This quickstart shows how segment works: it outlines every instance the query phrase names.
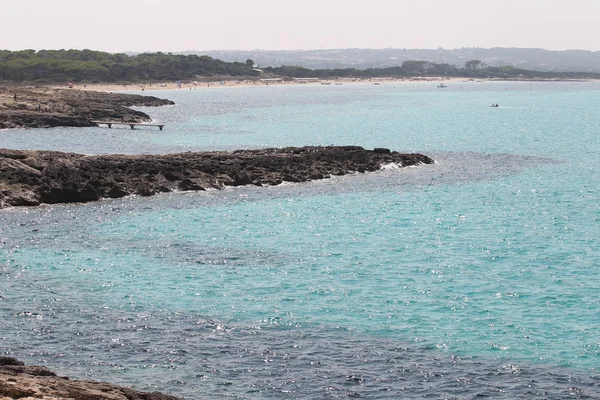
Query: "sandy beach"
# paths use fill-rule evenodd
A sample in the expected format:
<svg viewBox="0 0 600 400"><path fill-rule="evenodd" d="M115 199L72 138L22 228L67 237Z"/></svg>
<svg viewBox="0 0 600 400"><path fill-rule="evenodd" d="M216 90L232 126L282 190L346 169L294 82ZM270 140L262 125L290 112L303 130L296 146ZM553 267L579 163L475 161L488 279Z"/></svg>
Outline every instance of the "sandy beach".
<svg viewBox="0 0 600 400"><path fill-rule="evenodd" d="M401 83L414 83L436 85L443 81L445 84L468 81L466 78L442 78L428 77L426 78L383 78L361 79L356 78L340 79L307 79L285 80L275 78L271 79L241 80L219 80L202 82L198 81L188 82L126 83L73 84L71 88L75 89L108 92L183 90L214 89L224 88L241 87L276 86L289 85L346 85L350 84L354 85L358 84L367 85L381 85ZM58 88L71 87L68 85L52 86Z"/></svg>
<svg viewBox="0 0 600 400"><path fill-rule="evenodd" d="M264 78L252 80L246 79L237 80L233 79L205 81L166 82L140 83L73 83L61 85L48 85L54 89L61 89L68 88L104 92L133 92L187 90L210 89L217 89L239 87L281 86L296 85L390 85L405 83L427 85L436 87L442 83L447 86L459 83L477 83L489 81L496 81L500 79L456 77L422 77L400 78L384 78L339 78L335 79L301 78L286 80L279 78ZM531 79L522 78L506 80L562 82L568 81L579 82L596 82L600 81L596 79Z"/></svg>

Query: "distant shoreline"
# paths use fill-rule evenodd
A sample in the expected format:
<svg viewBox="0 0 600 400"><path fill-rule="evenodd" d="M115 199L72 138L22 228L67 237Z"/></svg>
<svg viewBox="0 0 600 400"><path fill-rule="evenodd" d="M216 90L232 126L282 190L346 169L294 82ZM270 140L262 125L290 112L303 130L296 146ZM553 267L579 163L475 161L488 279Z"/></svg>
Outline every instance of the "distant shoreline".
<svg viewBox="0 0 600 400"><path fill-rule="evenodd" d="M264 87L318 85L366 85L398 83L407 82L422 83L457 82L461 80L460 78L450 78L446 79L426 78L419 80L381 78L377 79L332 79L304 80L262 79L254 80L242 79L238 80L229 78L228 80L221 80L198 82L183 82L179 85L173 82L153 83L121 83L117 84L111 83L83 84L78 84L73 86L74 89L105 92L156 91L211 89L242 87ZM51 86L55 88L65 88L65 86Z"/></svg>
<svg viewBox="0 0 600 400"><path fill-rule="evenodd" d="M508 78L504 79L492 78L481 79L458 77L414 77L412 78L365 78L307 79L287 80L275 78L269 79L237 79L209 81L146 83L89 83L57 85L9 84L0 85L0 129L43 128L64 126L77 127L86 127L97 126L96 121L129 122L135 123L152 121L150 116L140 111L129 108L131 106L157 106L175 104L171 101L150 96L150 92L166 91L215 90L230 88L268 87L318 85L336 86L341 85L398 85L402 84L427 85L434 87L451 87L458 84L476 85L481 82L599 82L599 79L529 78Z"/></svg>
<svg viewBox="0 0 600 400"><path fill-rule="evenodd" d="M406 83L421 84L427 84L436 86L442 82L446 84L492 82L600 82L598 79L519 78L487 78L473 79L461 77L424 77L420 78L385 78L355 79L351 78L341 79L290 80L267 79L259 80L237 79L219 80L204 82L183 82L179 84L173 82L151 83L108 83L74 84L72 88L81 90L105 92L130 92L161 91L211 89L243 87L265 87L319 85L333 86L338 85L385 85ZM67 86L52 85L53 88L64 88Z"/></svg>

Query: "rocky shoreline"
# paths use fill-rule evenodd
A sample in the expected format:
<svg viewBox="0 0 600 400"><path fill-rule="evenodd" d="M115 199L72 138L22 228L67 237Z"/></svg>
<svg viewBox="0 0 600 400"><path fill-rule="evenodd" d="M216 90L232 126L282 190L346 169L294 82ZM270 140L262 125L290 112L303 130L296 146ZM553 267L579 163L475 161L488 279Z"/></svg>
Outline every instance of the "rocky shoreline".
<svg viewBox="0 0 600 400"><path fill-rule="evenodd" d="M151 121L151 117L140 111L134 110L128 107L135 106L154 106L173 105L172 101L150 96L116 93L110 93L71 89L60 89L36 86L0 86L0 129L29 128L45 128L62 126L77 127L84 127L97 126L93 121L98 120L120 122L146 122Z"/></svg>
<svg viewBox="0 0 600 400"><path fill-rule="evenodd" d="M0 149L0 208L12 206L33 206L44 204L88 202L106 198L118 198L130 195L148 196L163 192L217 189L222 189L228 186L254 185L259 186L275 185L285 182L302 182L359 172L377 171L385 164L395 163L401 167L433 163L433 159L421 154L404 154L381 148L367 150L357 146L327 146L323 147L295 147L254 150L239 150L231 152L191 152L163 155L102 155L88 156L80 154L46 151Z"/></svg>
<svg viewBox="0 0 600 400"><path fill-rule="evenodd" d="M0 356L0 400L29 399L59 400L63 399L110 400L183 400L176 397L156 392L148 393L103 382L99 382L79 380L71 380L67 377L60 377L46 367L42 366L26 366L23 362L11 357Z"/></svg>

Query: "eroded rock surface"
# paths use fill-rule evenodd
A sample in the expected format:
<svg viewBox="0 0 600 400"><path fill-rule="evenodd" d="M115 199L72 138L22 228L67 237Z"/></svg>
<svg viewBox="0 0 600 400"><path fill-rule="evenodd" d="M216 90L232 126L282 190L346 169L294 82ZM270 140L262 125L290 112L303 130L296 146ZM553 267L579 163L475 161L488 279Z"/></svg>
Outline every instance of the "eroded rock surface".
<svg viewBox="0 0 600 400"><path fill-rule="evenodd" d="M176 397L156 392L150 393L137 391L131 388L121 387L107 383L79 380L71 380L65 377L60 377L44 366L26 366L21 362L13 358L0 356L0 400L11 400L15 399L26 400L40 399L47 400L75 399L80 400L182 400Z"/></svg>
<svg viewBox="0 0 600 400"><path fill-rule="evenodd" d="M324 147L296 147L255 150L239 150L232 152L192 152L164 155L106 155L88 156L79 154L48 151L33 151L0 149L0 208L10 206L31 206L46 203L50 204L94 201L103 198L117 198L129 195L149 196L161 192L215 189L221 189L227 186L254 185L275 185L284 182L304 182L357 172L377 171L385 164L394 163L403 166L434 163L431 158L420 154L404 154L384 149L367 150L356 146L328 146Z"/></svg>
<svg viewBox="0 0 600 400"><path fill-rule="evenodd" d="M23 128L42 128L63 126L80 127L96 126L92 121L139 122L146 122L152 120L146 113L128 108L132 106L158 106L174 104L171 100L160 99L152 96L143 96L130 94L110 93L70 89L58 89L45 87L25 86L0 86L0 129Z"/></svg>

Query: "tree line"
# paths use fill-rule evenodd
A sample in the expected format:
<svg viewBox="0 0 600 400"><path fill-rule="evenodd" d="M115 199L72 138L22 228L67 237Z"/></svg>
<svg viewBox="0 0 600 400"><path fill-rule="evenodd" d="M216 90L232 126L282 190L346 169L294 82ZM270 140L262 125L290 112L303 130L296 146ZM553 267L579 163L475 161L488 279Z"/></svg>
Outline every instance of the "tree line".
<svg viewBox="0 0 600 400"><path fill-rule="evenodd" d="M12 51L0 50L0 80L18 82L113 82L161 81L192 80L200 76L206 77L215 76L258 76L259 72L254 70L253 63L226 62L206 56L190 55L178 55L160 52L139 54L134 56L121 53L115 54L89 50L34 50Z"/></svg>
<svg viewBox="0 0 600 400"><path fill-rule="evenodd" d="M334 69L311 69L295 66L266 67L260 71L250 59L245 62L226 62L206 56L165 53L160 52L131 55L120 53L114 53L87 50L28 50L16 51L0 50L0 81L43 83L72 82L113 82L188 81L215 78L232 77L247 79L256 79L261 77L298 78L319 78L323 79L346 78L408 77L416 76L429 77L452 76L470 78L563 78L600 78L599 73L531 71L510 66L498 67L491 67L478 60L468 60L462 68L449 64L418 60L404 61L401 65L392 67L359 69L352 68Z"/></svg>
<svg viewBox="0 0 600 400"><path fill-rule="evenodd" d="M517 68L511 66L495 67L486 65L479 60L468 60L462 68L449 64L418 60L403 61L401 66L377 68L356 69L352 68L336 69L311 69L294 66L268 67L264 69L264 72L283 77L298 78L318 78L323 79L346 78L374 78L389 77L393 78L420 77L442 77L487 78L512 79L521 78L533 79L537 78L544 79L600 79L600 73L576 72L563 72L535 71Z"/></svg>

